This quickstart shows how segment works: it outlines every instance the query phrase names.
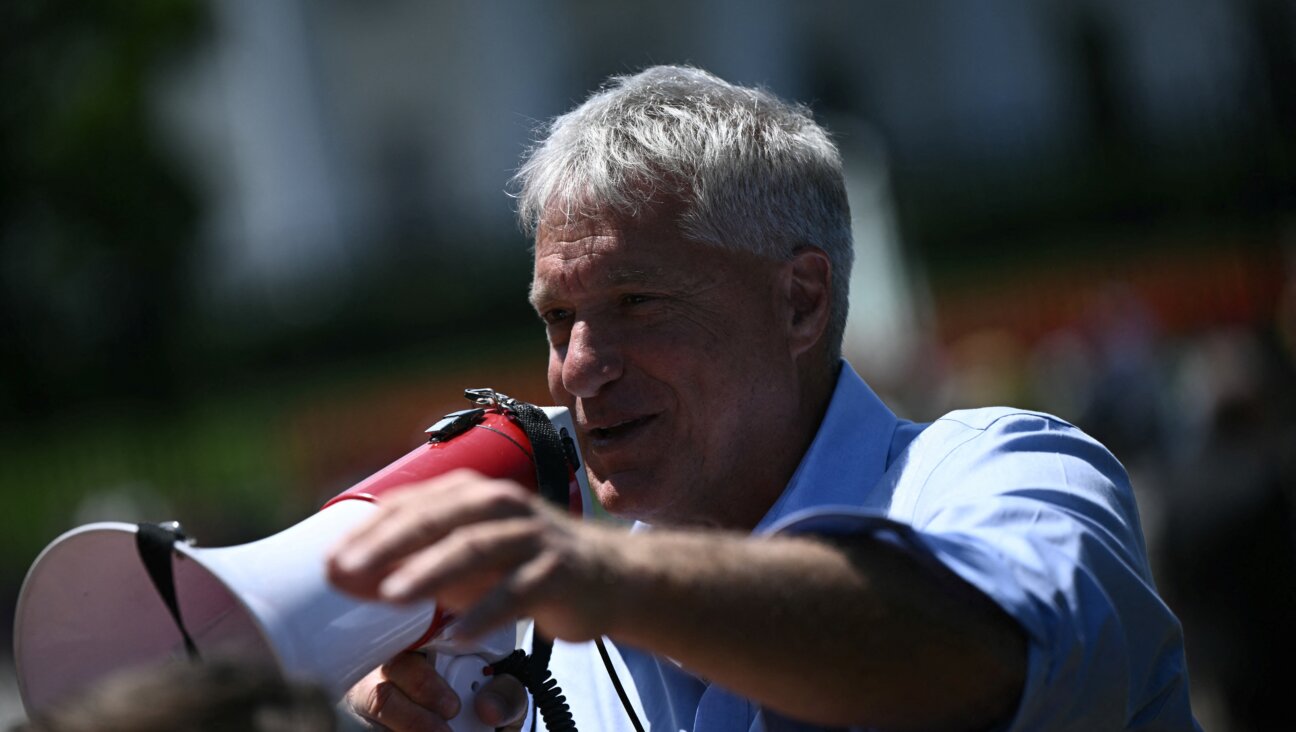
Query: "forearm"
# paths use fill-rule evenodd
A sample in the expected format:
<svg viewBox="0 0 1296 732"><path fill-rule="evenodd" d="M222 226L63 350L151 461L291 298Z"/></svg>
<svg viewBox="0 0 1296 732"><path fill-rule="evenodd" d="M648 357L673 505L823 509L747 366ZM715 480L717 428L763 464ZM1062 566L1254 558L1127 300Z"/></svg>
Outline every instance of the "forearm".
<svg viewBox="0 0 1296 732"><path fill-rule="evenodd" d="M1009 712L1019 693L1025 668L1025 644L1014 622L971 588L894 547L867 538L840 545L788 537L757 539L718 533L654 532L627 537L616 552L621 568L610 634L616 639L675 659L693 672L790 716L826 724L867 724L884 728L956 729L981 727Z"/></svg>

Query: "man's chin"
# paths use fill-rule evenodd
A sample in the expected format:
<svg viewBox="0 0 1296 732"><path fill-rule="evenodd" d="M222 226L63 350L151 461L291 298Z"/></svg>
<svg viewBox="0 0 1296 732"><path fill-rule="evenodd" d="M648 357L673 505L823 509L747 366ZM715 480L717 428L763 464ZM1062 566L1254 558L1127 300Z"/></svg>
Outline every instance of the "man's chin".
<svg viewBox="0 0 1296 732"><path fill-rule="evenodd" d="M639 471L623 471L606 478L591 476L591 488L596 498L607 513L621 519L654 522L660 510L660 499L658 484L647 475Z"/></svg>
<svg viewBox="0 0 1296 732"><path fill-rule="evenodd" d="M592 481L591 486L596 498L607 513L619 519L630 521L639 521L661 528L708 527L717 528L721 525L708 516L697 514L690 504L670 500L671 496L680 497L678 493L672 493L664 483L654 478L641 482L624 480Z"/></svg>

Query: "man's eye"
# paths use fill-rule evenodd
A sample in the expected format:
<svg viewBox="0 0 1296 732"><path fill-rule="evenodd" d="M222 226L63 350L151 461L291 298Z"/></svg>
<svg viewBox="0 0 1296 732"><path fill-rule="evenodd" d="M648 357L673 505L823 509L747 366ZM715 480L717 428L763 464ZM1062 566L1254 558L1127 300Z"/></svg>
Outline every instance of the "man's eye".
<svg viewBox="0 0 1296 732"><path fill-rule="evenodd" d="M622 303L626 305L638 305L649 301L652 299L649 295L641 294L627 294L622 297Z"/></svg>
<svg viewBox="0 0 1296 732"><path fill-rule="evenodd" d="M560 323L570 318L570 311L559 309L552 309L542 313L541 318L545 323L550 325Z"/></svg>

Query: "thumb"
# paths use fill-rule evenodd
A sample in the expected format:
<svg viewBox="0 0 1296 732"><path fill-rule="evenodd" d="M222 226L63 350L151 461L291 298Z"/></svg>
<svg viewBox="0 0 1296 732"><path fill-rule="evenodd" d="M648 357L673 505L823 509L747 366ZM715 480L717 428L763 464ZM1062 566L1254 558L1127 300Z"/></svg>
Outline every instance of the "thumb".
<svg viewBox="0 0 1296 732"><path fill-rule="evenodd" d="M482 686L475 696L473 704L474 710L480 720L490 726L512 730L520 730L528 709L528 695L522 683L516 678L507 674L501 674L493 677Z"/></svg>

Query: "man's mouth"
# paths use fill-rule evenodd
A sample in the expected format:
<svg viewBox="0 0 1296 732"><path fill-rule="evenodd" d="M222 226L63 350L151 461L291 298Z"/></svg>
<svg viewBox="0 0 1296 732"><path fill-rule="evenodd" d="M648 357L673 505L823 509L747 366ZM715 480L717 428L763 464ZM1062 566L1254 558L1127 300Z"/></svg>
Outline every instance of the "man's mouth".
<svg viewBox="0 0 1296 732"><path fill-rule="evenodd" d="M607 444L630 436L649 423L656 415L650 415L621 421L604 427L589 428L588 433L595 444Z"/></svg>

